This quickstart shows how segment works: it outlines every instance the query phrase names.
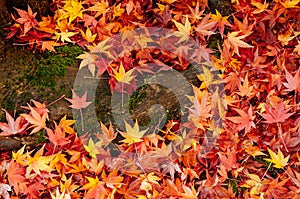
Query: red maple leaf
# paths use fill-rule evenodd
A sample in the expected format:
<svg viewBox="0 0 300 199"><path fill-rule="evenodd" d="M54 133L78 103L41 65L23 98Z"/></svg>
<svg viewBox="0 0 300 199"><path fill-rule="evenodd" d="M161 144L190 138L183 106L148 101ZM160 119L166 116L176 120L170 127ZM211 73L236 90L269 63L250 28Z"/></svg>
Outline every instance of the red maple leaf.
<svg viewBox="0 0 300 199"><path fill-rule="evenodd" d="M300 92L300 69L298 69L294 77L285 69L287 83L283 83L283 84L287 89L284 90L289 92L295 90L295 92Z"/></svg>
<svg viewBox="0 0 300 199"><path fill-rule="evenodd" d="M24 24L23 36L26 35L26 34L30 29L35 27L38 23L38 22L35 18L37 13L33 13L32 10L28 4L28 12L15 8L20 16L20 18L16 19L16 23L17 22L21 24Z"/></svg>
<svg viewBox="0 0 300 199"><path fill-rule="evenodd" d="M290 117L290 116L294 114L295 113L288 113L288 112L290 109L291 108L285 109L284 104L285 103L281 102L277 104L275 108L274 108L267 106L266 107L266 113L259 114L266 120L265 123L276 123L285 122L286 119Z"/></svg>

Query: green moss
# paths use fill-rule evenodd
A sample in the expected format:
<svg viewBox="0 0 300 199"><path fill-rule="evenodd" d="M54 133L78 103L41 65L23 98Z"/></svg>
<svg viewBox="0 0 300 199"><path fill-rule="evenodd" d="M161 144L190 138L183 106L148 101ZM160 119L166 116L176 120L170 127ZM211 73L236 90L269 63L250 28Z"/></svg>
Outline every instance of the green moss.
<svg viewBox="0 0 300 199"><path fill-rule="evenodd" d="M78 46L67 45L65 46L57 47L56 49L57 53L53 52L47 51L38 55L37 56L36 67L33 73L26 76L27 80L31 82L33 86L41 87L43 92L43 88L47 87L56 88L56 77L60 78L65 77L66 73L66 66L70 66L73 65L75 60L77 56L83 53L83 49Z"/></svg>
<svg viewBox="0 0 300 199"><path fill-rule="evenodd" d="M36 135L37 139L35 140L37 145L41 143L43 143L47 142L47 141L46 137L45 139L46 133L45 131L39 131Z"/></svg>
<svg viewBox="0 0 300 199"><path fill-rule="evenodd" d="M239 191L239 190L243 192L246 189L242 187L239 187L239 183L241 179L241 177L237 177L239 178L229 178L225 181L226 185L225 187L228 188L230 186L232 188L233 192L237 194Z"/></svg>
<svg viewBox="0 0 300 199"><path fill-rule="evenodd" d="M136 90L138 91L132 92L134 93L130 96L129 103L129 107L131 111L139 107L139 106L142 101L142 100L146 98L147 94L145 90L147 86L148 85L143 85L138 89Z"/></svg>
<svg viewBox="0 0 300 199"><path fill-rule="evenodd" d="M214 35L210 36L209 40L208 41L208 45L209 49L213 50L214 51L213 55L219 58L220 57L220 53L218 47L218 46L222 46L223 42L223 40L219 34Z"/></svg>

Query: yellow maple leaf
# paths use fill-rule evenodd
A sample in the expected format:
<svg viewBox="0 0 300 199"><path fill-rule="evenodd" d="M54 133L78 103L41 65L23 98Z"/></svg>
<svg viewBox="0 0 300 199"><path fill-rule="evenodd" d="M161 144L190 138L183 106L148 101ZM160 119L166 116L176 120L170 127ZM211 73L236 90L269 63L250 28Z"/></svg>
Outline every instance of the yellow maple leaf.
<svg viewBox="0 0 300 199"><path fill-rule="evenodd" d="M251 180L247 180L241 187L251 188L250 190L250 194L251 196L256 195L260 193L260 190L262 186L262 182L260 178L260 177L255 174L248 174L248 175L250 179Z"/></svg>
<svg viewBox="0 0 300 199"><path fill-rule="evenodd" d="M211 14L211 19L212 21L216 21L217 23L218 29L220 33L222 38L223 38L224 31L225 27L225 25L231 27L231 25L228 20L227 20L229 16L224 16L224 18L218 10L216 10L216 14Z"/></svg>
<svg viewBox="0 0 300 199"><path fill-rule="evenodd" d="M101 141L99 141L95 143L94 143L93 139L90 138L88 142L88 145L84 145L85 150L88 152L91 157L96 159L96 155L99 154L100 154L100 153L97 147L101 147L102 145Z"/></svg>
<svg viewBox="0 0 300 199"><path fill-rule="evenodd" d="M251 0L251 4L257 8L257 10L256 8L253 12L254 14L258 14L264 11L268 8L269 4L270 3L265 2L267 1L265 0L263 4L260 2L255 1Z"/></svg>
<svg viewBox="0 0 300 199"><path fill-rule="evenodd" d="M56 41L61 40L61 42L65 43L65 41L72 43L73 43L69 37L71 37L75 35L76 34L78 33L76 32L71 32L65 31L67 32L59 32L61 33L56 32L55 35L54 37L53 35L53 39L54 39L58 40Z"/></svg>
<svg viewBox="0 0 300 199"><path fill-rule="evenodd" d="M138 123L137 119L136 121L133 127L132 127L124 120L126 131L127 132L120 132L120 134L126 139L122 140L121 141L121 142L126 143L130 145L134 143L140 142L144 140L141 139L145 133L148 129L141 131L140 132Z"/></svg>
<svg viewBox="0 0 300 199"><path fill-rule="evenodd" d="M129 82L136 76L132 76L133 71L134 73L134 68L133 68L130 70L126 72L125 71L124 67L122 63L122 61L119 68L119 72L116 71L116 70L112 68L114 74L113 77L119 82L129 84Z"/></svg>
<svg viewBox="0 0 300 199"><path fill-rule="evenodd" d="M291 36L293 32L293 30L291 29L287 31L285 31L287 32L283 34L279 33L278 35L278 39L281 43L283 46L288 45L289 42L295 38L295 36Z"/></svg>
<svg viewBox="0 0 300 199"><path fill-rule="evenodd" d="M110 51L109 51L112 46L107 44L107 43L109 40L110 39L106 39L102 41L96 46L96 47L91 50L91 54L92 53L94 54L103 53L111 59L115 59L116 57L112 55Z"/></svg>
<svg viewBox="0 0 300 199"><path fill-rule="evenodd" d="M113 19L116 17L120 16L124 13L125 9L123 8L121 8L121 4L116 5L118 6L114 6L113 15Z"/></svg>
<svg viewBox="0 0 300 199"><path fill-rule="evenodd" d="M284 8L288 9L289 8L298 8L300 7L296 5L300 2L300 0L285 0L283 1L279 1L284 7Z"/></svg>
<svg viewBox="0 0 300 199"><path fill-rule="evenodd" d="M70 19L68 21L68 25L70 25L72 21L76 19L78 17L82 19L83 18L82 14L84 10L83 9L82 2L79 2L75 0L70 0L72 1L66 1L66 3L63 7L63 10L67 11L63 14L61 16L58 20L66 18Z"/></svg>
<svg viewBox="0 0 300 199"><path fill-rule="evenodd" d="M89 28L88 26L85 33L81 30L80 31L82 36L87 42L92 43L93 43L96 38L97 34L96 32L96 34L92 34L91 30Z"/></svg>
<svg viewBox="0 0 300 199"><path fill-rule="evenodd" d="M86 198L93 198L97 196L98 196L97 198L104 198L103 196L108 194L104 186L104 182L100 181L99 181L98 177L94 178L88 177L86 175L86 179L88 179L89 183L85 184L82 188L84 190L88 190L86 196ZM101 197L100 196L101 194Z"/></svg>
<svg viewBox="0 0 300 199"><path fill-rule="evenodd" d="M51 172L53 169L53 168L49 166L49 165L53 158L53 156L43 156L45 144L41 149L37 151L33 157L32 158L29 154L28 156L28 160L25 164L29 167L26 168L26 178L28 178L31 172L34 171L36 175L37 174L41 176L41 171Z"/></svg>
<svg viewBox="0 0 300 199"><path fill-rule="evenodd" d="M179 31L177 31L173 34L177 37L180 37L180 40L177 42L187 41L189 40L189 36L190 36L192 30L191 25L189 21L187 14L186 16L185 23L184 25L172 19L172 20Z"/></svg>
<svg viewBox="0 0 300 199"><path fill-rule="evenodd" d="M25 144L23 147L16 152L12 152L13 159L18 163L24 166L26 165L26 161L25 161L27 158L28 153L26 154L24 154L24 150L26 146Z"/></svg>
<svg viewBox="0 0 300 199"><path fill-rule="evenodd" d="M68 120L66 119L66 115L60 120L59 125L65 132L70 134L74 134L75 132L73 128L70 126L73 125L75 122L75 120Z"/></svg>
<svg viewBox="0 0 300 199"><path fill-rule="evenodd" d="M278 154L277 154L268 148L268 151L270 155L271 159L267 158L264 159L267 161L275 164L274 167L279 169L284 168L287 164L289 160L289 155L286 157L285 158L283 154L280 149L279 147L278 150Z"/></svg>
<svg viewBox="0 0 300 199"><path fill-rule="evenodd" d="M145 35L143 34L138 35L134 36L134 44L136 44L142 48L142 49L147 47L147 43L150 42L154 41L153 40Z"/></svg>

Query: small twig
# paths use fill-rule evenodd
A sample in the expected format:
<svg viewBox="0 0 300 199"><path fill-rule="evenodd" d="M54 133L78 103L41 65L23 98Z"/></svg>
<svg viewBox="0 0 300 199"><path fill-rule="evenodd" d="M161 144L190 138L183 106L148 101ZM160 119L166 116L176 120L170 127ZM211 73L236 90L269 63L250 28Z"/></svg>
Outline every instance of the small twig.
<svg viewBox="0 0 300 199"><path fill-rule="evenodd" d="M81 124L82 131L84 132L84 127L83 118L82 109L78 109L80 110Z"/></svg>
<svg viewBox="0 0 300 199"><path fill-rule="evenodd" d="M50 106L59 101L66 96L64 95L62 95L62 96L58 98L52 102L47 105L47 107Z"/></svg>
<svg viewBox="0 0 300 199"><path fill-rule="evenodd" d="M282 142L286 151L289 152L289 150L288 150L284 140L282 136L282 131L281 124L277 123L279 135Z"/></svg>
<svg viewBox="0 0 300 199"><path fill-rule="evenodd" d="M263 179L266 175L271 166L272 163L270 163L267 169L263 175L261 179Z"/></svg>

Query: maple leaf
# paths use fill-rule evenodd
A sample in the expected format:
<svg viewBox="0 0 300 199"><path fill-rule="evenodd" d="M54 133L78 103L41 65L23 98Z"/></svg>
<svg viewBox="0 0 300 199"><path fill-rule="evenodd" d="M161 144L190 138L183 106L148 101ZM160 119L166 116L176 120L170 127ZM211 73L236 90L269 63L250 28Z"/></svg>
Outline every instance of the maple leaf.
<svg viewBox="0 0 300 199"><path fill-rule="evenodd" d="M68 120L66 119L66 115L60 120L59 125L65 132L71 134L75 134L75 132L73 128L70 126L73 125L75 122L75 120Z"/></svg>
<svg viewBox="0 0 300 199"><path fill-rule="evenodd" d="M51 162L53 157L51 156L44 156L44 147L46 145L43 145L43 147L36 152L32 158L29 154L28 157L28 159L26 163L26 164L28 167L26 169L26 178L30 178L30 175L33 170L35 172L34 177L36 173L37 174L40 176L42 176L41 171L49 172L53 171L53 168L49 166L50 162Z"/></svg>
<svg viewBox="0 0 300 199"><path fill-rule="evenodd" d="M108 11L109 3L107 1L101 0L101 2L94 2L93 6L91 6L86 10L96 12L95 16L94 17L96 18L101 15L103 15Z"/></svg>
<svg viewBox="0 0 300 199"><path fill-rule="evenodd" d="M230 90L230 92L233 92L238 86L239 88L239 86L241 82L241 78L239 73L237 72L229 72L231 73L227 74L225 78L224 77L225 88L226 89Z"/></svg>
<svg viewBox="0 0 300 199"><path fill-rule="evenodd" d="M300 7L296 5L300 2L300 0L285 0L283 1L279 1L279 3L281 3L284 7L284 8L288 9L289 8L298 8Z"/></svg>
<svg viewBox="0 0 300 199"><path fill-rule="evenodd" d="M284 168L288 163L290 155L289 155L286 157L285 158L283 154L280 149L281 148L278 148L278 152L277 154L270 149L268 147L268 151L270 155L270 158L272 159L266 158L264 159L269 162L274 163L274 167L280 169Z"/></svg>
<svg viewBox="0 0 300 199"><path fill-rule="evenodd" d="M122 186L122 182L124 179L124 177L123 177L118 174L118 170L113 170L115 171L110 172L108 176L104 173L106 172L102 172L101 176L103 180L104 183L105 181L105 185L110 188L115 189L120 187L121 184Z"/></svg>
<svg viewBox="0 0 300 199"><path fill-rule="evenodd" d="M255 158L255 157L261 155L265 155L266 157L266 154L262 152L261 151L259 147L255 146L253 146L253 144L249 141L245 140L243 143L243 147L244 147L246 152L250 155Z"/></svg>
<svg viewBox="0 0 300 199"><path fill-rule="evenodd" d="M227 154L221 153L223 152L218 152L219 157L223 166L224 166L227 171L229 171L233 169L234 168L238 168L238 165L240 164L237 163L236 150L235 148L230 149L228 146L226 153Z"/></svg>
<svg viewBox="0 0 300 199"><path fill-rule="evenodd" d="M92 43L95 41L97 34L96 32L96 34L92 34L92 33L89 27L87 27L85 34L81 29L80 31L82 36L87 42Z"/></svg>
<svg viewBox="0 0 300 199"><path fill-rule="evenodd" d="M15 161L23 166L27 165L26 164L25 160L27 159L27 155L29 154L24 154L25 146L27 145L24 145L24 146L17 151L18 152L12 152L12 156Z"/></svg>
<svg viewBox="0 0 300 199"><path fill-rule="evenodd" d="M65 43L65 41L72 43L73 43L71 39L68 37L71 37L75 35L76 34L78 33L76 32L71 32L65 31L67 32L59 32L61 33L55 32L55 36L53 36L53 40L54 39L58 40L56 41L61 40L62 43Z"/></svg>
<svg viewBox="0 0 300 199"><path fill-rule="evenodd" d="M14 187L15 190L17 190L17 194L20 190L22 185L25 181L26 180L24 174L25 176L25 167L17 163L13 160L11 160L9 164L7 169L7 173L9 185Z"/></svg>
<svg viewBox="0 0 300 199"><path fill-rule="evenodd" d="M251 31L250 33L245 35L237 36L240 32L241 31L235 31L237 32L232 32L228 34L228 40L231 47L233 47L235 53L239 56L240 56L238 48L240 47L245 48L252 48L255 47L248 44L241 40L242 39L243 39L251 34Z"/></svg>
<svg viewBox="0 0 300 199"><path fill-rule="evenodd" d="M68 11L61 15L61 16L58 20L64 19L65 18L69 18L68 23L69 26L73 20L74 20L78 17L82 19L83 17L82 15L84 11L83 9L82 2L79 2L75 0L71 0L69 1L65 1L65 6L64 4L63 8L65 11Z"/></svg>
<svg viewBox="0 0 300 199"><path fill-rule="evenodd" d="M33 128L30 134L36 133L42 129L46 127L46 120L48 116L47 112L43 113L43 115L40 115L37 110L36 110L29 105L28 106L30 110L30 115L26 114L19 114L23 117L32 125L28 128Z"/></svg>
<svg viewBox="0 0 300 199"><path fill-rule="evenodd" d="M211 71L213 70L206 67L203 65L202 67L203 73L197 75L197 77L198 77L200 81L202 81L200 88L201 89L205 88L209 88L209 86L215 84L219 83L219 81L215 78L213 72Z"/></svg>
<svg viewBox="0 0 300 199"><path fill-rule="evenodd" d="M124 67L122 63L122 61L119 68L119 72L118 72L113 68L111 68L114 74L113 77L119 82L129 84L130 82L135 76L132 76L132 72L133 73L135 69L133 68L126 72L125 71Z"/></svg>
<svg viewBox="0 0 300 199"><path fill-rule="evenodd" d="M295 38L295 36L291 36L293 32L293 30L291 29L287 31L286 32L285 34L279 33L278 35L278 39L281 43L283 46L288 45L289 42Z"/></svg>
<svg viewBox="0 0 300 199"><path fill-rule="evenodd" d="M85 196L86 199L99 198L104 198L105 195L109 195L108 194L104 186L104 182L100 181L99 180L97 176L95 177L97 178L93 178L85 176L86 179L90 182L84 185L83 185L82 189L84 190L88 190Z"/></svg>
<svg viewBox="0 0 300 199"><path fill-rule="evenodd" d="M292 115L295 113L289 113L287 112L291 109L290 108L286 109L284 108L284 104L283 102L279 102L274 109L272 107L268 106L266 106L266 113L261 113L260 115L266 120L265 123L279 123L283 122Z"/></svg>
<svg viewBox="0 0 300 199"><path fill-rule="evenodd" d="M200 20L202 15L203 15L204 11L204 9L206 6L207 5L203 5L204 3L202 5L201 4L202 9L200 9L200 3L201 2L197 1L195 9L191 8L193 7L188 6L189 9L192 15L192 19L193 19L192 23L194 23L196 21Z"/></svg>
<svg viewBox="0 0 300 199"><path fill-rule="evenodd" d="M87 66L89 71L90 71L93 76L95 76L96 68L96 61L98 57L97 55L86 52L83 53L85 54L82 54L77 57L78 59L82 59L82 60L79 66L79 69L83 69L82 68ZM106 70L106 67L105 67L100 75Z"/></svg>
<svg viewBox="0 0 300 199"><path fill-rule="evenodd" d="M51 192L50 191L51 199L71 199L71 197L69 193L65 193L65 191L61 191L63 192L61 194L58 187L56 189L55 195Z"/></svg>
<svg viewBox="0 0 300 199"><path fill-rule="evenodd" d="M109 50L111 49L112 45L108 45L107 43L109 40L110 39L105 39L107 40L104 40L97 44L97 45L93 50L92 48L91 53L97 54L99 53L103 53L111 59L115 59L115 58L111 53Z"/></svg>
<svg viewBox="0 0 300 199"><path fill-rule="evenodd" d="M42 21L38 22L38 26L37 29L42 31L45 32L52 34L54 34L56 32L55 27L56 29L56 25L53 23L53 19L49 16L45 17L42 17Z"/></svg>
<svg viewBox="0 0 300 199"><path fill-rule="evenodd" d="M243 85L240 84L238 87L239 87L239 92L235 92L239 95L243 97L245 96L250 98L251 97L253 96L254 92L252 92L253 90L253 86L249 86L248 75L248 73L247 73L244 80Z"/></svg>
<svg viewBox="0 0 300 199"><path fill-rule="evenodd" d="M251 196L259 194L261 189L263 185L261 180L259 176L255 174L248 174L248 178L249 176L250 180L248 180L240 187L251 188L250 190L250 194Z"/></svg>
<svg viewBox="0 0 300 199"><path fill-rule="evenodd" d="M177 173L182 173L182 171L179 166L179 165L173 162L169 162L169 163L161 165L162 170L163 168L163 173L169 173L171 177L172 180L174 180L175 171L179 172Z"/></svg>
<svg viewBox="0 0 300 199"><path fill-rule="evenodd" d="M247 34L251 33L251 32L253 28L255 24L256 26L256 23L249 24L248 17L246 16L241 23L241 21L239 21L233 14L234 22L234 26L236 26L237 27L239 31L241 31L242 34Z"/></svg>
<svg viewBox="0 0 300 199"><path fill-rule="evenodd" d="M288 92L296 90L294 91L296 92L300 92L300 69L298 69L294 77L286 70L286 67L285 70L287 83L283 83L283 84L287 89L283 90L285 91L289 91Z"/></svg>
<svg viewBox="0 0 300 199"><path fill-rule="evenodd" d="M192 29L192 28L187 15L186 16L185 23L184 25L172 19L172 20L179 31L178 31L173 34L177 37L180 37L180 40L177 42L187 41L189 40Z"/></svg>
<svg viewBox="0 0 300 199"><path fill-rule="evenodd" d="M97 148L102 146L102 142L100 141L99 141L96 143L94 143L93 139L90 138L88 142L88 145L84 145L85 150L88 152L91 157L96 159L96 155L100 154L99 150L97 150L99 149Z"/></svg>
<svg viewBox="0 0 300 199"><path fill-rule="evenodd" d="M209 36L213 34L217 34L211 30L214 28L217 23L216 21L212 21L210 22L208 21L210 17L210 14L209 14L205 16L197 26L195 30L197 32L200 34L200 38L203 40L205 40L203 36Z"/></svg>
<svg viewBox="0 0 300 199"><path fill-rule="evenodd" d="M195 98L193 102L194 104L194 109L190 109L190 115L191 119L196 126L196 127L204 130L205 129L204 126L208 125L207 120L206 122L207 118L208 118L212 116L211 111L211 105L207 103L207 99L208 99L207 95L203 96L200 103L199 100Z"/></svg>
<svg viewBox="0 0 300 199"><path fill-rule="evenodd" d="M190 199L197 199L198 197L198 195L200 191L196 192L196 191L193 185L192 184L191 188L185 185L183 185L182 188L184 192L184 193L179 194L183 197L181 198Z"/></svg>
<svg viewBox="0 0 300 199"><path fill-rule="evenodd" d="M240 116L236 117L226 117L226 119L227 119L237 124L238 124L237 129L237 130L241 130L245 129L245 133L249 132L251 128L251 127L255 128L255 125L253 121L255 118L255 114L253 117L252 108L253 107L249 106L247 114L245 111L238 109L233 109L238 112Z"/></svg>
<svg viewBox="0 0 300 199"><path fill-rule="evenodd" d="M134 143L140 142L144 140L141 139L148 129L141 131L140 132L138 123L137 119L136 121L133 127L132 127L124 120L126 131L127 132L120 132L120 134L126 139L119 141L125 143L126 143L130 145Z"/></svg>
<svg viewBox="0 0 300 199"><path fill-rule="evenodd" d="M147 43L150 42L154 41L153 40L145 35L146 34L142 34L134 36L134 40L133 45L136 44L136 45L141 47L142 49L147 47Z"/></svg>
<svg viewBox="0 0 300 199"><path fill-rule="evenodd" d="M22 10L15 8L20 16L20 18L16 19L16 23L17 22L21 24L24 24L23 36L26 35L26 34L30 29L35 28L38 23L38 22L35 18L37 13L33 13L32 10L28 4L28 12L26 12L23 10Z"/></svg>
<svg viewBox="0 0 300 199"><path fill-rule="evenodd" d="M84 166L90 171L96 174L98 174L103 171L104 164L104 160L103 160L99 162L96 158L91 158L93 159L88 160L83 157L82 160L82 165Z"/></svg>
<svg viewBox="0 0 300 199"><path fill-rule="evenodd" d="M56 148L58 145L63 146L69 143L71 141L69 140L65 137L65 132L59 125L58 127L55 123L55 128L56 129L52 130L48 128L46 128L47 134L49 138L50 142L52 142Z"/></svg>
<svg viewBox="0 0 300 199"><path fill-rule="evenodd" d="M121 8L121 3L120 3L116 6L114 6L113 13L113 19L115 19L115 17L119 17L120 16L124 13L125 9L123 8Z"/></svg>
<svg viewBox="0 0 300 199"><path fill-rule="evenodd" d="M263 4L260 2L256 2L258 1L251 0L251 4L257 8L257 10L256 8L253 12L254 14L258 14L264 11L268 8L269 4L270 3L265 2L267 1L265 0Z"/></svg>
<svg viewBox="0 0 300 199"><path fill-rule="evenodd" d="M163 5L163 9L162 7L161 12L156 15L156 19L165 26L167 26L167 25L171 18L171 14L169 10L169 7L164 7ZM161 4L157 3L158 6L160 7Z"/></svg>
<svg viewBox="0 0 300 199"><path fill-rule="evenodd" d="M57 52L56 51L54 47L57 46L61 46L61 44L60 44L55 41L43 41L42 44L42 51L48 50L53 52Z"/></svg>
<svg viewBox="0 0 300 199"><path fill-rule="evenodd" d="M72 105L68 106L70 107L74 109L80 110L78 109L83 109L89 106L92 102L87 102L87 92L86 92L80 97L76 94L74 90L72 88L72 92L73 94L72 99L66 98L64 98L72 104Z"/></svg>
<svg viewBox="0 0 300 199"><path fill-rule="evenodd" d="M4 110L6 114L6 118L7 122L8 123L0 122L0 129L3 131L0 134L0 136L9 136L17 134L21 134L25 129L27 125L28 124L24 123L23 117L19 117L14 121L13 117L5 110Z"/></svg>
<svg viewBox="0 0 300 199"><path fill-rule="evenodd" d="M228 20L228 16L224 17L217 11L219 10L216 10L216 14L212 14L211 17L212 21L216 21L217 23L218 28L222 38L223 38L224 31L225 27L225 25L231 27L232 25L228 22L227 18Z"/></svg>
<svg viewBox="0 0 300 199"><path fill-rule="evenodd" d="M116 138L117 134L117 132L114 132L114 130L112 126L112 125L111 121L108 129L102 122L100 122L102 133L103 134L96 134L96 136L100 141L101 139L102 144L105 146L106 146L112 142L110 141L112 141Z"/></svg>

